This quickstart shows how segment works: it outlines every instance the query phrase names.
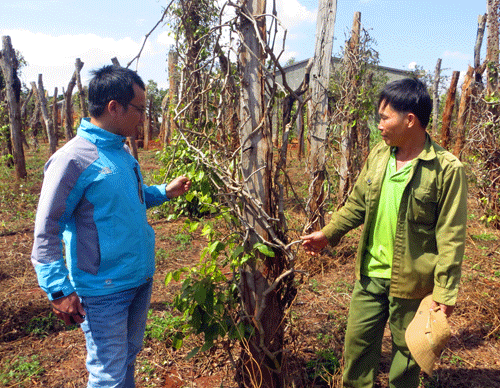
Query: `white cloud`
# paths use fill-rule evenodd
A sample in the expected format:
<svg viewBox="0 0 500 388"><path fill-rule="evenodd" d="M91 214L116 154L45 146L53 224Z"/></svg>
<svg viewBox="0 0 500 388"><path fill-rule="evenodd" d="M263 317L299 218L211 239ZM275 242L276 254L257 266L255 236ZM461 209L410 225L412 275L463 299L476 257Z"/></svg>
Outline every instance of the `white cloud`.
<svg viewBox="0 0 500 388"><path fill-rule="evenodd" d="M21 53L27 62L27 66L22 69L22 80L27 84L38 79L38 74L43 74L44 85L49 90L56 86L66 86L69 81L74 70L74 65L76 58L80 58L84 63L84 67L82 71L82 81L86 82L89 70L111 63L111 58L116 57L124 66L137 55L142 45L142 40L137 42L128 37L117 40L112 38L101 37L94 34L65 35L53 36L41 33L36 33L26 30L0 30L0 35L10 35L13 47ZM154 54L152 42L148 41L145 46L141 55L141 61Z"/></svg>
<svg viewBox="0 0 500 388"><path fill-rule="evenodd" d="M308 9L304 6L297 0L288 0L281 2L277 2L277 9L278 17L283 25L288 29L302 23L316 23L316 11L312 11Z"/></svg>
<svg viewBox="0 0 500 388"><path fill-rule="evenodd" d="M172 35L170 35L168 31L164 31L159 34L157 38L157 43L169 47L173 45L175 45L175 40Z"/></svg>
<svg viewBox="0 0 500 388"><path fill-rule="evenodd" d="M53 36L41 33L34 33L27 30L3 30L0 34L11 36L12 44L14 48L20 51L28 63L28 65L45 66L60 66L74 63L75 58L87 56L106 55L110 58L114 56L119 57L133 57L138 53L141 43L134 42L131 38L126 38L118 40L100 37L94 34L67 35Z"/></svg>
<svg viewBox="0 0 500 388"><path fill-rule="evenodd" d="M417 66L417 63L414 61L408 64L408 69L413 70L415 70Z"/></svg>
<svg viewBox="0 0 500 388"><path fill-rule="evenodd" d="M459 51L450 51L446 50L443 54L444 59L445 58L449 58L463 60L471 60L472 58L472 56L461 52Z"/></svg>

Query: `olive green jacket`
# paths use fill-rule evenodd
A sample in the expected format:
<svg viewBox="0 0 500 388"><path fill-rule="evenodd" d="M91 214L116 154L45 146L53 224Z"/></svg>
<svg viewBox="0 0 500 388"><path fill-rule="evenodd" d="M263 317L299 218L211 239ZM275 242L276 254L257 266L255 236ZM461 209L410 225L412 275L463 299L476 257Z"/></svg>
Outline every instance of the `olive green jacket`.
<svg viewBox="0 0 500 388"><path fill-rule="evenodd" d="M463 166L457 158L438 145L428 135L424 149L414 161L401 201L395 235L390 292L391 296L408 299L422 298L432 292L435 302L453 306L456 301L465 246L466 228L467 179ZM391 149L382 141L371 152L346 203L338 212L334 213L329 223L322 230L332 245L336 245L344 234L364 223L356 260L356 277L360 279L361 266L368 240L370 225L374 219L380 196L381 188Z"/></svg>

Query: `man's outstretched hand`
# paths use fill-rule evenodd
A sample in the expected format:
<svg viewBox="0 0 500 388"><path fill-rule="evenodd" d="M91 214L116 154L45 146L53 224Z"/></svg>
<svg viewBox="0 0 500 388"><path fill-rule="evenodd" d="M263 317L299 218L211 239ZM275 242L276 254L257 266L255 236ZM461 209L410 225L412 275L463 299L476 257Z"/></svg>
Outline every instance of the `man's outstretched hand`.
<svg viewBox="0 0 500 388"><path fill-rule="evenodd" d="M310 234L299 237L303 240L302 245L306 252L307 253L313 256L318 255L321 251L323 249L328 245L328 241L326 237L322 231L317 231Z"/></svg>

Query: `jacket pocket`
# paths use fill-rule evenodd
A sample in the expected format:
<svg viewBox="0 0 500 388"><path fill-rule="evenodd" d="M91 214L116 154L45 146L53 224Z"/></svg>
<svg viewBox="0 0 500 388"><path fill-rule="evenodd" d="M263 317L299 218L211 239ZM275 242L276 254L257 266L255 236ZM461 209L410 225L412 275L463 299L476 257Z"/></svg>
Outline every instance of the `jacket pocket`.
<svg viewBox="0 0 500 388"><path fill-rule="evenodd" d="M437 197L435 191L434 191L427 187L419 187L412 189L408 206L408 221L417 224L429 226L435 225L437 218Z"/></svg>

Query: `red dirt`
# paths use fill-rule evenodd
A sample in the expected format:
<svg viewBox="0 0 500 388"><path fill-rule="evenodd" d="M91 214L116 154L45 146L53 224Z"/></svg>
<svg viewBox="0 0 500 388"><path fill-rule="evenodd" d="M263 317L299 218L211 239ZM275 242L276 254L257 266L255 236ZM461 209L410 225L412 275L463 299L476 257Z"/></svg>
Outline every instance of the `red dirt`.
<svg viewBox="0 0 500 388"><path fill-rule="evenodd" d="M436 367L433 378L422 376L422 387L489 388L500 387L500 302L498 296L500 285L500 231L488 228L478 222L481 210L471 197L466 256L463 267L462 287L455 312L450 319L453 335ZM33 318L46 318L50 311L49 303L38 287L30 260L32 241L32 225L26 224L17 232L0 234L0 376L8 361L23 356L29 357L36 355L45 371L25 381L8 383L5 387L83 387L86 383L84 338L80 330L66 330L62 324L55 324L46 334L38 335L25 331ZM306 363L316 358L318 351L330 349L341 359L346 316L353 282L353 260L359 232L354 231L343 240L342 244L330 253L313 259L299 251L297 269L305 271L296 300L288 313L288 321L285 333L287 387L339 386L339 371L329 385L320 385L320 380L307 380ZM185 357L197 339L192 339L178 352L156 340L148 340L137 361L137 388L162 387L168 388L195 387L211 388L222 387L236 387L233 368L226 353L220 349L185 361ZM199 260L201 250L206 246L206 240L199 233L194 233L188 245L182 247L175 237L180 234L188 234L183 228L183 221L150 220L157 234L157 249L163 249L168 255L158 260L152 300L152 315L158 315L168 311L175 313L168 304L181 287L175 281L165 288L164 277L167 272L183 266L194 266ZM376 387L387 387L387 380L390 334L386 329L381 370ZM147 170L154 167L154 162L146 161L143 168Z"/></svg>

